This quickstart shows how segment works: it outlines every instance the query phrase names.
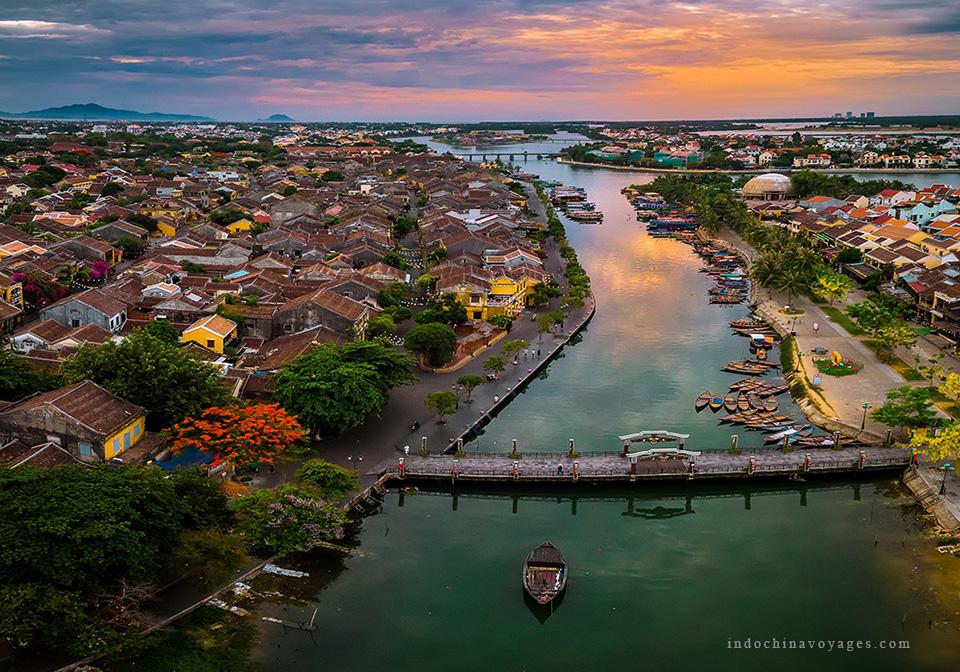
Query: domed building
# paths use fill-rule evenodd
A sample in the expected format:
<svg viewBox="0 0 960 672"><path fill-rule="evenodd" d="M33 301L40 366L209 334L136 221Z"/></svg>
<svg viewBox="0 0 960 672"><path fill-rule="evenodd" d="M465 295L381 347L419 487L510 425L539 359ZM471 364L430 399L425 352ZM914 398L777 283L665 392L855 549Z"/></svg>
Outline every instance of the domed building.
<svg viewBox="0 0 960 672"><path fill-rule="evenodd" d="M752 178L743 186L742 193L745 199L758 200L778 201L786 199L791 188L790 177L779 173L766 173Z"/></svg>

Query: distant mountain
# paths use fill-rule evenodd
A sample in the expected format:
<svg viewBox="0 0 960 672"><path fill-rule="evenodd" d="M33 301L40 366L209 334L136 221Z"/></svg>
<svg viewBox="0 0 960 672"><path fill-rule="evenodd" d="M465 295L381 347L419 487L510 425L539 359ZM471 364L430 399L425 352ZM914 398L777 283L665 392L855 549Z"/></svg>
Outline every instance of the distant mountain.
<svg viewBox="0 0 960 672"><path fill-rule="evenodd" d="M258 119L255 121L263 123L265 122L270 123L280 123L295 122L295 120L288 116L284 114L274 114L264 119Z"/></svg>
<svg viewBox="0 0 960 672"><path fill-rule="evenodd" d="M162 113L157 112L145 113L135 111L109 108L97 104L89 103L48 108L20 113L6 113L0 112L0 118L15 119L60 120L120 121L216 121L211 118L202 116Z"/></svg>

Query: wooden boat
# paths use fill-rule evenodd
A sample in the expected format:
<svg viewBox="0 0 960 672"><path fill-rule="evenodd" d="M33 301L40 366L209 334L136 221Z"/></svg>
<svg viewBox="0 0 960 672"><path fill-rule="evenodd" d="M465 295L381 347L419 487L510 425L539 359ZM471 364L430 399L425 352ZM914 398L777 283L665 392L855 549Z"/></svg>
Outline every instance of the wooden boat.
<svg viewBox="0 0 960 672"><path fill-rule="evenodd" d="M712 395L712 397L709 404L712 411L717 412L723 405L723 396L719 394Z"/></svg>
<svg viewBox="0 0 960 672"><path fill-rule="evenodd" d="M728 393L728 394L724 396L724 407L727 411L732 413L737 410L737 402L736 398L732 393Z"/></svg>
<svg viewBox="0 0 960 672"><path fill-rule="evenodd" d="M736 382L730 385L730 390L735 391L740 390L743 386L751 385L759 381L759 379L755 377L751 377Z"/></svg>
<svg viewBox="0 0 960 672"><path fill-rule="evenodd" d="M741 392L738 397L738 411L745 412L750 410L750 406L748 398L745 393Z"/></svg>
<svg viewBox="0 0 960 672"><path fill-rule="evenodd" d="M709 391L705 391L698 396L695 403L695 409L699 412L709 404L713 396Z"/></svg>
<svg viewBox="0 0 960 672"><path fill-rule="evenodd" d="M751 407L758 410L763 410L764 406L764 402L759 397L754 394L748 394L748 402Z"/></svg>
<svg viewBox="0 0 960 672"><path fill-rule="evenodd" d="M523 570L523 586L527 593L537 602L542 605L548 604L565 590L567 578L567 568L566 561L562 553L549 542L544 542L530 553L526 559Z"/></svg>
<svg viewBox="0 0 960 672"><path fill-rule="evenodd" d="M728 363L723 369L723 370L736 373L747 374L762 375L766 373L768 367L751 365L744 362L738 361Z"/></svg>
<svg viewBox="0 0 960 672"><path fill-rule="evenodd" d="M778 403L775 397L770 396L763 400L763 404L764 410L771 412L775 412L778 408Z"/></svg>

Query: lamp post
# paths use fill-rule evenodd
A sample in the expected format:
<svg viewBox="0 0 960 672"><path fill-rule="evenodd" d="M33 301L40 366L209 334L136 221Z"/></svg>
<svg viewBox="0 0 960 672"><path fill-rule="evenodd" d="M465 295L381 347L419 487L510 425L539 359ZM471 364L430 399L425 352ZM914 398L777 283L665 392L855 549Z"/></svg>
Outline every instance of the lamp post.
<svg viewBox="0 0 960 672"><path fill-rule="evenodd" d="M353 457L355 456L347 456L348 461L352 463L354 471L357 471L358 463L363 460L362 456Z"/></svg>
<svg viewBox="0 0 960 672"><path fill-rule="evenodd" d="M941 496L945 494L945 485L946 475L948 471L954 471L955 467L949 463L946 463L939 467L943 474L940 488L939 493Z"/></svg>
<svg viewBox="0 0 960 672"><path fill-rule="evenodd" d="M862 406L863 410L863 416L861 425L861 429L865 429L865 422L868 408L872 408L872 404L867 402L863 402L861 406Z"/></svg>

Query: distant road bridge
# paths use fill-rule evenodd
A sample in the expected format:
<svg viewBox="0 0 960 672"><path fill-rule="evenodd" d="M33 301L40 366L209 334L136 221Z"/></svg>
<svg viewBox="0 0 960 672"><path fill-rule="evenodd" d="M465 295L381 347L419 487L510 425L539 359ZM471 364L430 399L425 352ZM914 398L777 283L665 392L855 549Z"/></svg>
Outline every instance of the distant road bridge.
<svg viewBox="0 0 960 672"><path fill-rule="evenodd" d="M516 158L522 158L523 162L527 162L531 158L539 159L556 157L558 154L545 153L517 152L508 153L491 151L492 152L462 152L455 155L460 158L469 161L474 161L479 159L485 163L489 159L506 159L510 162L514 162Z"/></svg>

